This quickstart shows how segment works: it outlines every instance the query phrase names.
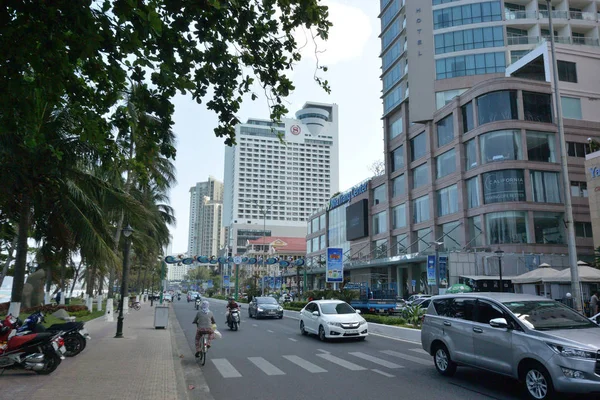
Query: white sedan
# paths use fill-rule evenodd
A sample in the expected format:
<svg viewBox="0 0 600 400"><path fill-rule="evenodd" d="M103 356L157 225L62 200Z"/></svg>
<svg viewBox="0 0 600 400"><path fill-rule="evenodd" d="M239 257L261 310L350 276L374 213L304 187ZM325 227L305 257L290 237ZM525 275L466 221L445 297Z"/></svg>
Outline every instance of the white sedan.
<svg viewBox="0 0 600 400"><path fill-rule="evenodd" d="M317 334L322 341L332 338L357 338L363 341L368 335L368 324L364 318L359 315L360 311L356 310L347 303L339 300L318 300L308 303L300 312L300 330L303 335L311 334Z"/></svg>

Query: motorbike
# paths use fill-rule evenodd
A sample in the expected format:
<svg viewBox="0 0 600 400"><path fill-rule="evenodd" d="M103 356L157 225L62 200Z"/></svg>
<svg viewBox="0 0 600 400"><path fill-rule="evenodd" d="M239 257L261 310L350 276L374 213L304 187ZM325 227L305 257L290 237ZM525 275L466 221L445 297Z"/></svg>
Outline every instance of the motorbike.
<svg viewBox="0 0 600 400"><path fill-rule="evenodd" d="M240 313L239 308L232 308L230 310L227 323L230 330L237 331L240 323Z"/></svg>
<svg viewBox="0 0 600 400"><path fill-rule="evenodd" d="M66 350L64 346L64 341L59 333L35 333L20 336L16 334L16 326L18 319L13 318L9 315L4 321L0 322L0 369L18 369L31 370L39 374L46 375L52 373L58 366L64 358L63 354Z"/></svg>
<svg viewBox="0 0 600 400"><path fill-rule="evenodd" d="M21 326L17 328L17 335L22 335L32 333L40 333L44 332L53 333L62 332L62 336L64 340L66 349L65 356L70 357L76 356L84 350L91 337L85 327L83 322L71 322L60 324L54 324L47 328L41 324L46 321L43 312L37 312L32 314L23 322Z"/></svg>
<svg viewBox="0 0 600 400"><path fill-rule="evenodd" d="M195 309L198 310L199 310L201 303L201 299L199 298L198 297L195 301Z"/></svg>

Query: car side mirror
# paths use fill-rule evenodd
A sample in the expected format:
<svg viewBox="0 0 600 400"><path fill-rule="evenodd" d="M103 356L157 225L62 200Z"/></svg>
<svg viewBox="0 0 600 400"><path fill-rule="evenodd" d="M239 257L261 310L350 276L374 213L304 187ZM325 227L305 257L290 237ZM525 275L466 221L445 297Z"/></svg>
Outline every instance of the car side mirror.
<svg viewBox="0 0 600 400"><path fill-rule="evenodd" d="M320 316L320 315L319 311L313 311L312 314L314 316Z"/></svg>
<svg viewBox="0 0 600 400"><path fill-rule="evenodd" d="M359 310L355 310L357 314L361 314L361 311Z"/></svg>
<svg viewBox="0 0 600 400"><path fill-rule="evenodd" d="M491 320L490 319L489 324L490 326L496 328L508 328L508 324L505 318L495 318Z"/></svg>

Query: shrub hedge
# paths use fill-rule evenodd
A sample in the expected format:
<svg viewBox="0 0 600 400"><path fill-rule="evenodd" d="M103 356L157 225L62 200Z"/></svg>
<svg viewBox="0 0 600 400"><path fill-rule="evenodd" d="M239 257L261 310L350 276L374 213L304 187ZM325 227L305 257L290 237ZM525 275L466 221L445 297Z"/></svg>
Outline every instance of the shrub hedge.
<svg viewBox="0 0 600 400"><path fill-rule="evenodd" d="M406 325L407 323L406 319L402 318L403 317L388 316L368 314L361 314L366 321L370 322L383 324L388 325Z"/></svg>
<svg viewBox="0 0 600 400"><path fill-rule="evenodd" d="M63 309L71 314L84 311L88 311L86 305L42 305L44 306L39 306L21 309L21 313L25 313L29 314L40 311L46 314L51 314L55 312L60 309ZM8 311L10 302L0 303L0 314L5 315Z"/></svg>

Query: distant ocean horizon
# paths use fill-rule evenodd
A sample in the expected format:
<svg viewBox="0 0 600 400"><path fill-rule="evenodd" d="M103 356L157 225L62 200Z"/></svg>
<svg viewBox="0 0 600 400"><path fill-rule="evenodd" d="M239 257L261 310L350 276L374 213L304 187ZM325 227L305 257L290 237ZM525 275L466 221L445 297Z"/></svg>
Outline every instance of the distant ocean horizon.
<svg viewBox="0 0 600 400"><path fill-rule="evenodd" d="M11 298L12 284L13 278L9 276L6 276L0 288L0 303L9 302ZM72 297L78 297L84 291L80 288L75 288L73 291ZM70 287L67 291L67 293L70 293ZM53 288L53 292L54 290L56 288Z"/></svg>

